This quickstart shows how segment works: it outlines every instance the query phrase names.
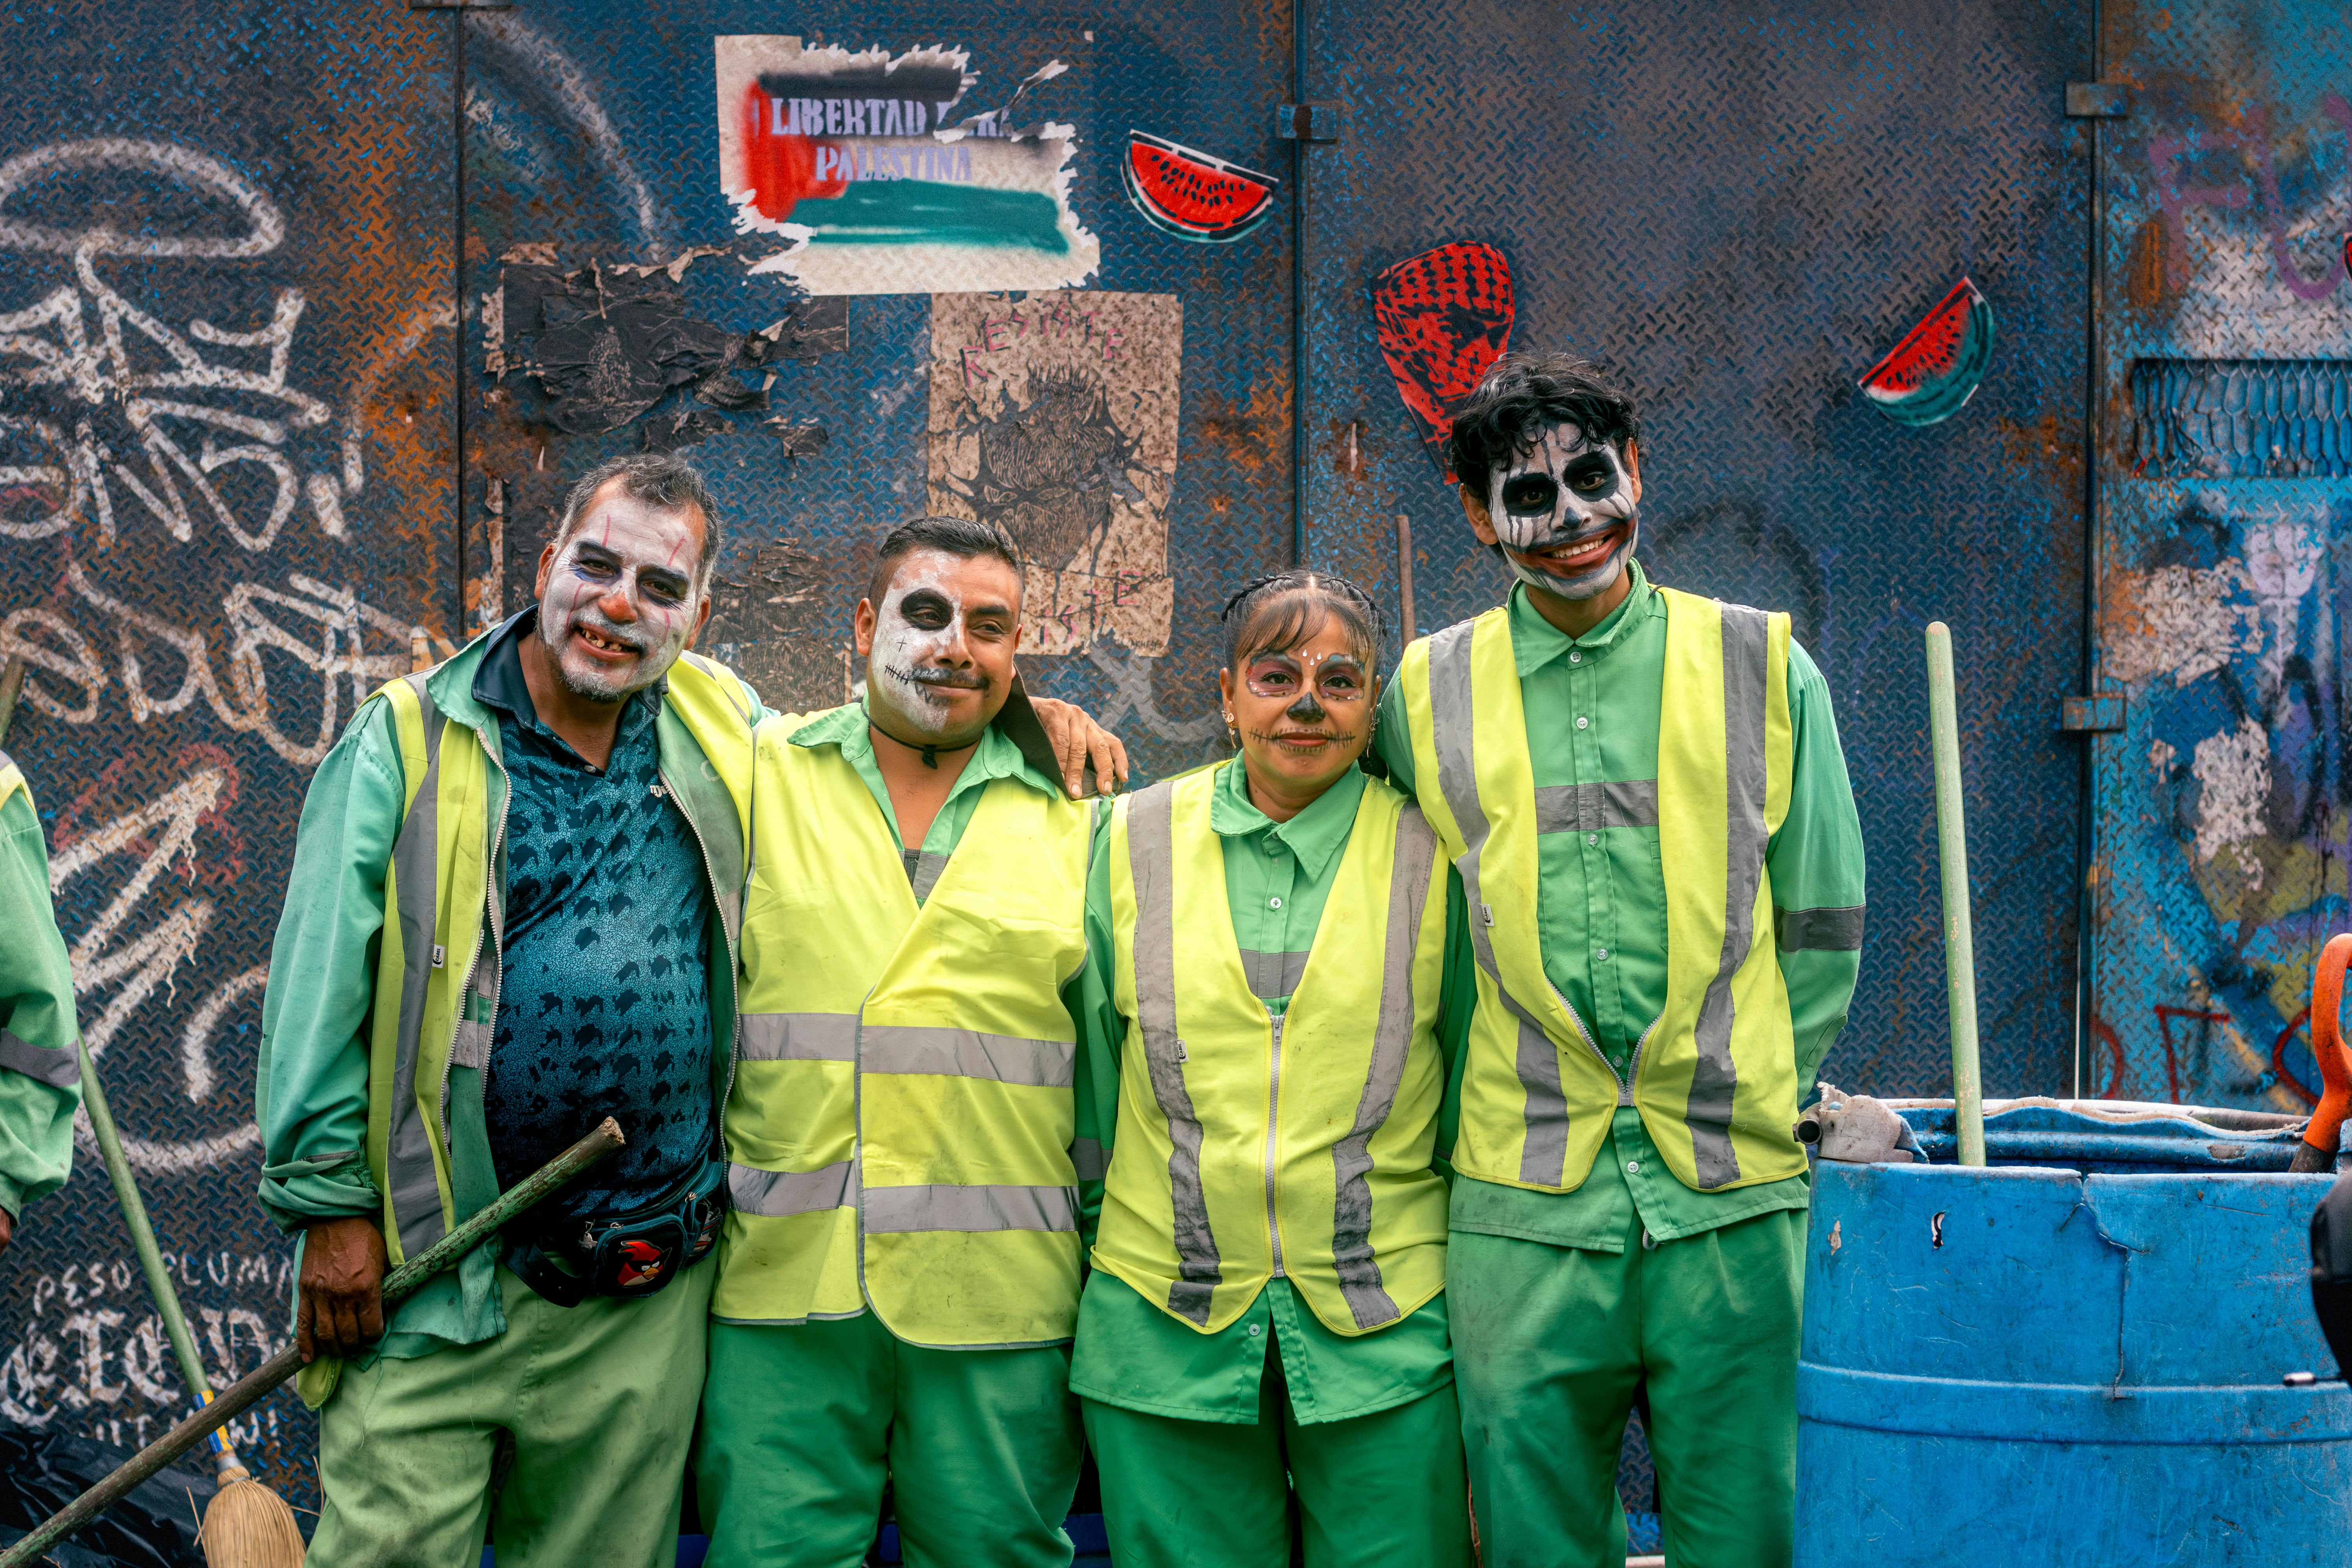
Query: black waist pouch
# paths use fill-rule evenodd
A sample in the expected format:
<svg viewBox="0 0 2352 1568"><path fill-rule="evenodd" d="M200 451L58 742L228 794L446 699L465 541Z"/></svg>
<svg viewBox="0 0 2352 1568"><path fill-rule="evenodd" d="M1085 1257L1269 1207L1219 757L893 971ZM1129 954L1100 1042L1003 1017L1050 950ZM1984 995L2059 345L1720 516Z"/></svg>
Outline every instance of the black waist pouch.
<svg viewBox="0 0 2352 1568"><path fill-rule="evenodd" d="M651 1204L619 1215L565 1219L509 1234L504 1260L508 1268L543 1299L567 1309L593 1297L638 1299L656 1293L714 1249L727 1205L726 1163L712 1156L671 1191Z"/></svg>

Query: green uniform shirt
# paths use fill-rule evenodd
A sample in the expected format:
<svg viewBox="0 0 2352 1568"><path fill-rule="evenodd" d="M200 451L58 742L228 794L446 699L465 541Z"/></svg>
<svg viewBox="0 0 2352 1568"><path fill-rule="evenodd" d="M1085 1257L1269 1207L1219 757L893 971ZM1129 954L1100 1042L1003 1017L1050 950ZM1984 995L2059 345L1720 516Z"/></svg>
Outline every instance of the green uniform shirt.
<svg viewBox="0 0 2352 1568"><path fill-rule="evenodd" d="M1071 1373L1073 1392L1105 1404L1177 1418L1255 1425L1269 1334L1278 1350L1295 1417L1302 1425L1349 1419L1408 1403L1451 1381L1451 1355L1443 1293L1397 1323L1364 1336L1343 1336L1323 1326L1286 1279L1276 1278L1236 1322L1206 1335L1170 1317L1121 1279L1097 1271L1086 1289ZM1251 804L1243 765L1226 764L1211 801L1210 826L1221 837L1233 930L1253 981L1271 1013L1284 1013L1303 970L1365 787L1366 776L1353 768L1287 823L1275 823ZM1108 1160L1127 1023L1113 1002L1116 960L1106 822L1098 826L1086 908L1089 953L1082 1006L1078 1121L1080 1138L1098 1137ZM1475 1004L1473 972L1449 964L1441 1007L1440 1043L1451 1062ZM1099 1179L1083 1184L1083 1230L1090 1245L1104 1188Z"/></svg>
<svg viewBox="0 0 2352 1568"><path fill-rule="evenodd" d="M79 1034L68 959L53 914L44 836L29 793L13 790L0 811L0 930L9 933L0 943L0 1205L12 1216L64 1184L70 1169L73 1120L81 1100L78 1058L72 1048Z"/></svg>
<svg viewBox="0 0 2352 1568"><path fill-rule="evenodd" d="M1665 897L1655 825L1541 835L1538 921L1545 970L1622 1078L1641 1035L1664 1011L1667 988ZM1507 604L1536 785L1655 781L1667 607L1637 563L1625 601L1593 631L1572 640L1546 621L1516 584ZM1844 1021L1858 973L1859 950L1790 949L1786 916L1803 910L1852 911L1841 923L1856 929L1864 901L1864 861L1859 826L1824 678L1792 640L1786 679L1794 741L1789 815L1769 844L1766 863L1783 933L1778 956L1790 998L1801 1092L1808 1088ZM1805 1175L1710 1195L1685 1185L1671 1173L1633 1108L1619 1108L1592 1175L1572 1194L1554 1194L1461 1178L1453 1184L1452 1228L1616 1252L1635 1213L1653 1239L1672 1240L1809 1201ZM1415 789L1413 758L1398 688L1387 691L1375 744L1400 788ZM1472 963L1466 943L1451 950L1450 963Z"/></svg>
<svg viewBox="0 0 2352 1568"><path fill-rule="evenodd" d="M956 849L979 803L982 787L999 777L1013 777L1057 799L1064 792L1060 780L1043 773L1028 762L1018 745L993 725L985 730L930 826L923 842L911 855L904 842L886 784L875 757L866 709L862 702L835 709L791 733L788 742L806 748L834 744L870 791L908 868L919 906L937 879L936 869L925 876L924 862L941 867Z"/></svg>

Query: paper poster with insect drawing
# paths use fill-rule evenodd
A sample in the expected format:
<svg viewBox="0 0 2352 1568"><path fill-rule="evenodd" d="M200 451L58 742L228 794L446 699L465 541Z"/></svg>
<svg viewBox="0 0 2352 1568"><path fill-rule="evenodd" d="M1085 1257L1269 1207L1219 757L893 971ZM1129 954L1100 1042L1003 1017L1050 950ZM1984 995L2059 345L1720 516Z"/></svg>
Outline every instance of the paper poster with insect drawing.
<svg viewBox="0 0 2352 1568"><path fill-rule="evenodd" d="M1107 636L1138 655L1159 658L1167 651L1173 595L1168 571L1167 520L1176 461L1182 342L1182 308L1176 295L1050 290L1026 294L949 294L932 296L929 490L931 511L995 521L1007 530L1027 558L1024 650L1049 654L1079 653Z"/></svg>

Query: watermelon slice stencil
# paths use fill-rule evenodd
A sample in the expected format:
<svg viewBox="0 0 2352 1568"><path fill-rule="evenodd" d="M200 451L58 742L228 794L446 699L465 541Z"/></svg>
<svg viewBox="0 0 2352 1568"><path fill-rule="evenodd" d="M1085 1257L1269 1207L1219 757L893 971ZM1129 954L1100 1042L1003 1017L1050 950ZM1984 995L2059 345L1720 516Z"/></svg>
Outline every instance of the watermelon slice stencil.
<svg viewBox="0 0 2352 1568"><path fill-rule="evenodd" d="M1140 131L1131 131L1121 169L1123 185L1131 203L1151 226L1166 233L1194 243L1220 244L1234 243L1260 228L1273 211L1278 179Z"/></svg>
<svg viewBox="0 0 2352 1568"><path fill-rule="evenodd" d="M1505 351L1515 317L1515 296L1508 261L1495 247L1480 242L1452 242L1392 265L1373 279L1371 292L1379 343L1401 397L1445 485L1457 482L1447 459L1453 407L1470 393Z"/></svg>
<svg viewBox="0 0 2352 1568"><path fill-rule="evenodd" d="M1993 339L1993 319L1989 300L1965 276L1909 333L1858 382L1864 395L1886 418L1906 426L1923 426L1941 422L1962 407L1978 388L1990 361Z"/></svg>

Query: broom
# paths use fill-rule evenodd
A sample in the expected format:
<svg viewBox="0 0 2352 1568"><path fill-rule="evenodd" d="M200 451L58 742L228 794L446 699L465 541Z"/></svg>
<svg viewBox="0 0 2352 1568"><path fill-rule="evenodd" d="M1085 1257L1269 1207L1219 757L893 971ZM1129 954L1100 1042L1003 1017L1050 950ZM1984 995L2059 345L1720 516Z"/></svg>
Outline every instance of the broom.
<svg viewBox="0 0 2352 1568"><path fill-rule="evenodd" d="M306 1547L289 1505L242 1466L225 1427L212 1434L218 1490L205 1510L198 1535L209 1568L300 1568ZM209 1405L215 1398L158 1246L88 1049L78 1042L84 1103L147 1282L184 1380L200 1405Z"/></svg>
<svg viewBox="0 0 2352 1568"><path fill-rule="evenodd" d="M0 1568L31 1568L51 1546L68 1537L224 1425L264 1398L302 1368L299 1349L290 1344L172 1428L13 1545L0 1550ZM383 1303L388 1311L442 1270L457 1267L462 1258L512 1219L551 1194L582 1171L622 1148L625 1141L617 1124L608 1116L590 1133L384 1278L382 1288ZM92 1083L85 1058L85 1082Z"/></svg>

